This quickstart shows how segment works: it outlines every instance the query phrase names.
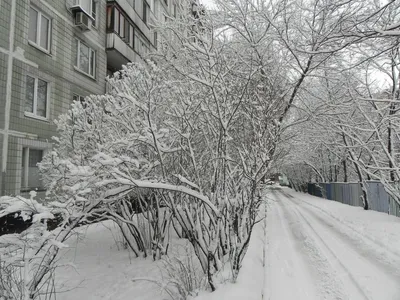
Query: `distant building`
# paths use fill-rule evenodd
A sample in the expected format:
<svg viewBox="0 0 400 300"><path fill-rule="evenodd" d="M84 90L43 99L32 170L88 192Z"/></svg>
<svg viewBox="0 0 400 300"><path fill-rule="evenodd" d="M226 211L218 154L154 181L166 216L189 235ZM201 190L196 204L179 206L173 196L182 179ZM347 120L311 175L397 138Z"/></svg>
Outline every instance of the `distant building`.
<svg viewBox="0 0 400 300"><path fill-rule="evenodd" d="M168 16L177 16L177 0L67 0L63 1L39 0L2 0L0 4L0 181L0 195L19 195L31 190L44 191L43 185L39 177L37 164L51 147L51 137L57 134L53 120L59 115L66 112L73 100L81 100L89 94L102 94L106 92L105 77L120 69L123 64L142 61L143 56L157 47L157 33L150 28L150 21Z"/></svg>

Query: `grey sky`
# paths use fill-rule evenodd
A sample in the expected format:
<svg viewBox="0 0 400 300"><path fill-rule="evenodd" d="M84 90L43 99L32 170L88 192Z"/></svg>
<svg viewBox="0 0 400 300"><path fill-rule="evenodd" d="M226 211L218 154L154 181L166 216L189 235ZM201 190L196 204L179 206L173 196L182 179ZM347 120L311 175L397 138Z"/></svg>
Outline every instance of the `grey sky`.
<svg viewBox="0 0 400 300"><path fill-rule="evenodd" d="M212 0L200 0L201 3L205 5L205 6L209 8L213 6L214 1Z"/></svg>

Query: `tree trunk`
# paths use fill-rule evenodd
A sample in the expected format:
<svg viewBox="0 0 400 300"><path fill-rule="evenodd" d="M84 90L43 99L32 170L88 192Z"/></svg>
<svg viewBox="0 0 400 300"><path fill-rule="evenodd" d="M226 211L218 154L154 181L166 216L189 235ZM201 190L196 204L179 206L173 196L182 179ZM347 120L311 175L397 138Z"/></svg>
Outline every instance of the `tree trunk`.
<svg viewBox="0 0 400 300"><path fill-rule="evenodd" d="M348 182L348 178L347 163L347 159L344 159L342 162L343 166L344 178L344 182Z"/></svg>

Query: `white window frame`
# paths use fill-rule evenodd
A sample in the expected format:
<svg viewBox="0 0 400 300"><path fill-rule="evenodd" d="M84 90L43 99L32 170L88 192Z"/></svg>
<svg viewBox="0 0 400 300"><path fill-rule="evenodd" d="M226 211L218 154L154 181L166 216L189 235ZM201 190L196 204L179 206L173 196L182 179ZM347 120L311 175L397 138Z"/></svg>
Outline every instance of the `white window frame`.
<svg viewBox="0 0 400 300"><path fill-rule="evenodd" d="M32 6L29 8L35 10L38 14L38 16L36 26L36 42L30 40L29 37L29 32L28 35L28 43L32 45L44 52L49 53L51 52L51 43L52 23L52 19L45 14L44 14L39 10L36 8ZM48 49L44 48L40 46L41 28L41 23L42 17L46 18L49 22L48 33L48 39L47 43L48 45ZM29 26L30 24L30 19L29 21Z"/></svg>
<svg viewBox="0 0 400 300"><path fill-rule="evenodd" d="M48 81L38 77L30 75L26 75L25 77L26 83L27 86L27 78L28 76L34 79L34 91L33 108L33 112L24 111L24 115L28 117L47 121L49 118L49 108L50 84ZM46 115L45 117L37 115L37 97L38 81L41 80L47 83L46 102ZM25 99L24 100L26 101L27 94L26 96L25 94ZM25 89L25 93L26 93L26 87ZM24 110L25 110L25 104L24 106Z"/></svg>
<svg viewBox="0 0 400 300"><path fill-rule="evenodd" d="M28 186L29 178L29 159L30 149L42 151L42 160L46 153L46 149L27 146L22 147L22 152L21 157L24 167L22 167L22 162L21 165L21 174L20 179L21 177L20 191L22 192L26 192L31 190L30 188L41 191L44 190L44 186L40 187L30 187ZM22 178L24 178L24 182L23 183Z"/></svg>
<svg viewBox="0 0 400 300"><path fill-rule="evenodd" d="M79 39L75 39L77 43L77 50L76 48L77 53L76 54L75 69L92 78L95 79L96 69L96 51L88 45L80 40ZM83 44L87 47L89 48L90 57L89 58L89 73L88 73L80 68L80 50L81 44ZM93 70L93 74L90 74L90 71ZM93 61L94 65L93 66L91 65L92 61ZM92 58L93 55L93 59Z"/></svg>

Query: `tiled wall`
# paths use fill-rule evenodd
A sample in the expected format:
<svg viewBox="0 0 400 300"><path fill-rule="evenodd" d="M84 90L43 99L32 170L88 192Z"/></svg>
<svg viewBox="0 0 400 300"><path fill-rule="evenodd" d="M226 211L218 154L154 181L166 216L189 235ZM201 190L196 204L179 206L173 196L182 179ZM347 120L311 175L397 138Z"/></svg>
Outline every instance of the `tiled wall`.
<svg viewBox="0 0 400 300"><path fill-rule="evenodd" d="M75 93L85 96L91 94L101 94L105 92L106 61L105 44L106 0L97 0L97 27L85 32L78 28L73 26L73 18L66 6L66 1L35 0L27 1L16 0L15 38L13 50L19 53L19 58L13 60L12 83L12 96L9 127L12 132L9 137L6 174L2 174L3 179L0 178L0 194L14 194L19 193L21 170L22 145L33 136L24 139L24 133L34 134L37 143L41 143L51 141L51 137L56 134L55 127L53 120L59 115L66 112ZM44 121L26 117L24 113L24 109L26 82L26 75L36 76L49 82L49 119ZM3 50L0 54L0 131L4 126L4 109L5 103L7 66L9 43L11 4L13 0L2 0L0 4L0 46ZM28 43L29 10L30 4L52 19L51 51L49 55ZM96 66L95 79L81 73L74 68L75 58L75 38L79 38L96 51ZM1 181L5 182L5 186L1 186ZM0 134L1 142L4 136Z"/></svg>

